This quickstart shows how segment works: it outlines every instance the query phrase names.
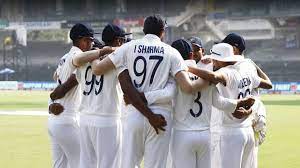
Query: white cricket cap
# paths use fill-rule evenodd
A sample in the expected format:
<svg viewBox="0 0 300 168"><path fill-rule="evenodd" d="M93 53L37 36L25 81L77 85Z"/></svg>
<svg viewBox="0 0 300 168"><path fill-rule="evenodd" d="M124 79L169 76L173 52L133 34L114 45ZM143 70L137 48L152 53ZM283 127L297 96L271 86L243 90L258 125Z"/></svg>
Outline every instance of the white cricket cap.
<svg viewBox="0 0 300 168"><path fill-rule="evenodd" d="M233 47L230 45L226 43L219 43L214 45L210 51L211 54L210 55L206 55L201 59L206 59L208 58L219 61L224 62L235 62L240 61L244 59L241 55L234 55Z"/></svg>

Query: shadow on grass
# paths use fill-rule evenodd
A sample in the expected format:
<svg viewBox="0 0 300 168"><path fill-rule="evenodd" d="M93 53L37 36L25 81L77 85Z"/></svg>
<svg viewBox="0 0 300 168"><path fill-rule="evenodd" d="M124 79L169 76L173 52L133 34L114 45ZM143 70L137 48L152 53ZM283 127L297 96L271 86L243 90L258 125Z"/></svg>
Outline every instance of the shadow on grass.
<svg viewBox="0 0 300 168"><path fill-rule="evenodd" d="M266 105L281 105L296 106L300 106L300 100L266 100L262 102Z"/></svg>

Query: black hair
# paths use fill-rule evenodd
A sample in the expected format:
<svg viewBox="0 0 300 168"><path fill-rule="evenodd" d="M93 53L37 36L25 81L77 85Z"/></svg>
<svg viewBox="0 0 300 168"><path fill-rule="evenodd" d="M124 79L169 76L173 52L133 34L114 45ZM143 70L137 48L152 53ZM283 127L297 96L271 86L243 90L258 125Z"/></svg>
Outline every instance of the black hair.
<svg viewBox="0 0 300 168"><path fill-rule="evenodd" d="M166 24L164 20L162 19L160 15L152 15L154 16L149 16L145 19L144 24L143 30L144 34L153 34L158 36L162 35L161 34L165 29Z"/></svg>
<svg viewBox="0 0 300 168"><path fill-rule="evenodd" d="M79 47L79 44L80 38L76 38L78 39L75 39L71 42L73 42L73 46Z"/></svg>

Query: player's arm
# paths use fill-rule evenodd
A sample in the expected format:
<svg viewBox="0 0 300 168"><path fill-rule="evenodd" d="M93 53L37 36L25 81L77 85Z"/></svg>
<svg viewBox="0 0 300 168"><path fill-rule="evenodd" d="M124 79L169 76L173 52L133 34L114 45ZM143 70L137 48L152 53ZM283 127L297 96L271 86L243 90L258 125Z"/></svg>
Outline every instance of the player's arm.
<svg viewBox="0 0 300 168"><path fill-rule="evenodd" d="M52 100L56 100L64 97L66 93L70 91L73 88L78 85L78 82L77 82L75 74L72 74L67 80L67 81L59 85L50 93L50 97Z"/></svg>
<svg viewBox="0 0 300 168"><path fill-rule="evenodd" d="M268 76L267 76L265 72L262 71L260 67L258 67L255 63L255 68L256 66L258 76L261 78L261 82L259 86L259 88L270 89L272 89L272 83Z"/></svg>
<svg viewBox="0 0 300 168"><path fill-rule="evenodd" d="M155 90L156 91L151 91L143 93L142 94L147 102L148 106L149 105L156 103L166 103L171 101L174 97L176 93L176 83L174 79L170 77L166 85L163 89Z"/></svg>
<svg viewBox="0 0 300 168"><path fill-rule="evenodd" d="M171 101L174 97L176 93L176 83L174 79L170 77L166 85L163 89L160 89L143 93L144 92L140 93L140 97L141 96L143 101L148 105L150 105L156 103L167 103ZM126 104L131 104L130 100L128 100L128 96L125 95L124 98Z"/></svg>
<svg viewBox="0 0 300 168"><path fill-rule="evenodd" d="M213 88L212 99L213 100L212 102L213 106L225 112L230 113L236 118L240 119L244 117L246 117L251 114L252 110L251 112L250 107L254 104L255 100L256 99L252 98L251 97L238 100L225 98L219 94L219 92L216 87Z"/></svg>
<svg viewBox="0 0 300 168"><path fill-rule="evenodd" d="M72 62L75 67L79 67L85 64L101 57L108 54L112 53L115 49L116 48L110 47L104 47L104 48L96 50L94 50L83 52L77 55L73 58Z"/></svg>
<svg viewBox="0 0 300 168"><path fill-rule="evenodd" d="M189 67L189 70L188 71L194 74L203 79L215 84L222 83L225 87L226 85L226 76L224 74L216 72L214 72L207 70L194 67Z"/></svg>
<svg viewBox="0 0 300 168"><path fill-rule="evenodd" d="M207 87L208 84L209 83L200 78L194 81L191 81L186 71L178 71L175 76L176 82L180 87L183 91L189 94L192 94L206 87Z"/></svg>
<svg viewBox="0 0 300 168"><path fill-rule="evenodd" d="M92 68L93 74L98 75L102 75L110 71L111 70L116 68L113 63L109 57L106 57L102 60L97 59L92 62Z"/></svg>
<svg viewBox="0 0 300 168"><path fill-rule="evenodd" d="M126 54L126 52L128 48L128 43L126 44L124 44L120 47L116 48L116 50L108 56L106 57L102 60L96 60L92 62L92 70L95 75L102 75L113 69L120 69L121 67L125 67L126 64L124 60L125 60L124 58Z"/></svg>
<svg viewBox="0 0 300 168"><path fill-rule="evenodd" d="M258 66L250 59L249 60L255 67L257 71L257 75L261 78L261 84L258 86L259 88L270 89L272 88L272 83L267 74Z"/></svg>
<svg viewBox="0 0 300 168"><path fill-rule="evenodd" d="M153 113L142 99L139 92L136 89L133 85L131 81L128 70L124 70L124 71L120 73L118 77L123 93L128 96L129 99L133 106L147 118L149 122L156 131L158 134L158 130L165 130L163 127L167 125L167 123L165 119L162 115Z"/></svg>
<svg viewBox="0 0 300 168"><path fill-rule="evenodd" d="M56 70L53 74L53 80L56 81L57 81L58 76Z"/></svg>

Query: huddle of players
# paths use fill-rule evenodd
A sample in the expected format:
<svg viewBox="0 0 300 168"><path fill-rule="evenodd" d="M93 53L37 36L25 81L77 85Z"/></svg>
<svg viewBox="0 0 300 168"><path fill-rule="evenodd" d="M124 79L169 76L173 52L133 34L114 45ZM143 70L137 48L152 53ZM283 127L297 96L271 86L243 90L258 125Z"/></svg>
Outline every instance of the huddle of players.
<svg viewBox="0 0 300 168"><path fill-rule="evenodd" d="M131 168L138 167L144 158L144 168L165 168L167 164L167 157L170 152L172 165L167 167L182 168L212 167L233 168L255 167L255 148L252 124L254 109L249 107L261 101L246 97L254 92L256 88L272 88L271 83L267 76L254 64L240 55L246 47L242 38L235 34L230 34L220 43L213 46L209 55L204 56L204 50L200 39L195 37L188 41L181 39L174 41L171 46L162 42L166 26L165 21L158 15L146 17L144 24L145 37L125 43L127 33L116 25L108 24L102 32L102 39L106 44L92 50L94 31L84 24L77 24L71 29L70 37L73 41L73 47L61 60L54 76L59 85L50 95L49 112L53 114L49 116L48 127L52 145L53 167L108 168ZM212 144L211 123L219 119L222 126L218 145L219 153L216 152ZM79 113L79 122L76 117L77 105Z"/></svg>

